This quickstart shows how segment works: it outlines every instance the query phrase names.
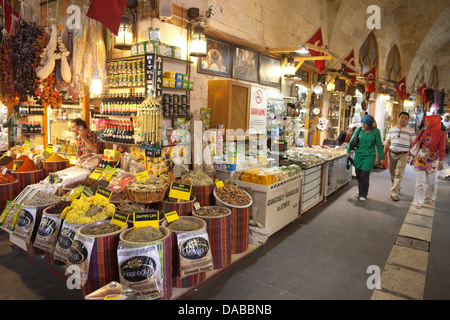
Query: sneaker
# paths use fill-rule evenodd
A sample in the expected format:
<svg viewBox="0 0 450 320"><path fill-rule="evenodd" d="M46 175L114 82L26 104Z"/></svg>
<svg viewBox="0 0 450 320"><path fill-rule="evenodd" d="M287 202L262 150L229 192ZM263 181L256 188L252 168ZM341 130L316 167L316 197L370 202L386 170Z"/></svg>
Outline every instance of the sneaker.
<svg viewBox="0 0 450 320"><path fill-rule="evenodd" d="M363 202L367 200L366 199L365 197L359 197L359 201Z"/></svg>

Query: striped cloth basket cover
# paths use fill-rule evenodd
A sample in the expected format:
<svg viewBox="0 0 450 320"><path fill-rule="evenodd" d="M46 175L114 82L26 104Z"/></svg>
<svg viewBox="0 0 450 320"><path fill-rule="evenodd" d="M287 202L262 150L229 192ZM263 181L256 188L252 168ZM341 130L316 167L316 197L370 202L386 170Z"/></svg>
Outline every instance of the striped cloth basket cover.
<svg viewBox="0 0 450 320"><path fill-rule="evenodd" d="M196 215L194 210L193 215L202 219L206 222L207 226L207 230L209 238L211 251L213 260L214 269L219 269L223 268L227 266L231 263L232 253L232 242L233 238L232 234L233 230L232 215L231 209L227 208L229 212L229 214L223 216L213 217L208 217Z"/></svg>
<svg viewBox="0 0 450 320"><path fill-rule="evenodd" d="M44 180L50 173L52 173L68 168L70 163L69 160L65 160L67 161L42 161L43 172L44 176L43 175Z"/></svg>
<svg viewBox="0 0 450 320"><path fill-rule="evenodd" d="M19 182L17 181L5 184L0 184L0 214L2 213L6 206L8 200L12 201L16 198L19 193Z"/></svg>
<svg viewBox="0 0 450 320"><path fill-rule="evenodd" d="M194 209L194 204L196 201L196 197L191 195L191 201L185 202L172 202L163 200L163 201L157 203L157 206L159 210L164 210L165 213L169 213L175 211L177 212L178 216L190 216L192 212Z"/></svg>
<svg viewBox="0 0 450 320"><path fill-rule="evenodd" d="M163 280L163 286L164 296L157 300L170 300L172 296L172 289L173 285L172 274L172 239L173 241L172 232L168 228L161 226L158 229L166 235L161 239L151 242L139 244L132 242L127 241L123 239L126 234L133 229L128 229L122 232L120 236L120 240L124 242L127 246L136 247L146 246L155 243L161 243L163 247L162 248L162 252L163 256L162 258Z"/></svg>
<svg viewBox="0 0 450 320"><path fill-rule="evenodd" d="M244 208L230 208L232 212L232 219L233 223L232 224L233 228L232 235L233 240L232 243L232 253L236 254L244 252L248 249L249 237L249 222L251 206Z"/></svg>
<svg viewBox="0 0 450 320"><path fill-rule="evenodd" d="M215 200L213 192L215 188L215 184L211 184L213 185L203 186L192 186L192 194L196 197L197 201L198 202L199 202L201 206L208 206L213 205L215 204Z"/></svg>
<svg viewBox="0 0 450 320"><path fill-rule="evenodd" d="M23 172L18 172L12 171L12 176L18 180L19 184L19 190L20 192L24 190L26 186L33 184L36 184L43 180L43 170L35 170L37 171Z"/></svg>
<svg viewBox="0 0 450 320"><path fill-rule="evenodd" d="M119 230L119 231L101 236L97 236L94 242L90 258L88 277L84 286L82 286L82 294L85 296L95 291L113 281L120 282L117 256L117 252L119 241L119 235L124 229ZM84 228L88 228L86 224L77 231L79 232Z"/></svg>

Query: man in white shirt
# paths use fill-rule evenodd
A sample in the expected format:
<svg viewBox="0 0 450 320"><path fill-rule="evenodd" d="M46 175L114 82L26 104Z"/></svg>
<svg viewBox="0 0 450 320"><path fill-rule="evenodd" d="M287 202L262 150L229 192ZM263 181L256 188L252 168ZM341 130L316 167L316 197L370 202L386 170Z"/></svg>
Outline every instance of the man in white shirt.
<svg viewBox="0 0 450 320"><path fill-rule="evenodd" d="M414 129L408 126L409 116L408 112L400 112L397 126L390 129L384 150L385 154L388 153L388 157L389 168L392 184L390 191L391 197L393 201L399 201L399 192L407 162L408 151L415 138L415 133Z"/></svg>

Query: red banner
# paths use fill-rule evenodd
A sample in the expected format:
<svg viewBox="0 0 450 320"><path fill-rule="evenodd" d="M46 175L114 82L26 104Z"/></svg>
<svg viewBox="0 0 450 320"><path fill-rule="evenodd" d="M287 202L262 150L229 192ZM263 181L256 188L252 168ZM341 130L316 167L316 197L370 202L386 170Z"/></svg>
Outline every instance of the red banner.
<svg viewBox="0 0 450 320"><path fill-rule="evenodd" d="M354 51L352 50L350 54L344 59L346 61L351 65L354 67L356 67L356 65L354 59ZM353 73L355 72L351 69L347 67L346 67L345 71L348 73ZM351 82L354 84L356 81L356 76L352 76L352 78Z"/></svg>
<svg viewBox="0 0 450 320"><path fill-rule="evenodd" d="M88 11L86 15L91 18L96 20L104 25L113 33L117 36L119 29L124 10L128 0L91 0L91 4Z"/></svg>
<svg viewBox="0 0 450 320"><path fill-rule="evenodd" d="M318 47L322 47L323 45L323 41L321 28L319 28L319 29L307 43L307 44L311 44ZM316 60L315 62L315 66L319 68L318 69L319 75L324 69L325 71L325 61L323 60ZM313 50L309 49L311 56L323 56L323 53Z"/></svg>
<svg viewBox="0 0 450 320"><path fill-rule="evenodd" d="M7 32L9 33L12 31L11 26L13 21L12 20L12 16L13 16L18 19L16 19L17 22L20 18L20 16L7 1L3 1L2 3L0 0L0 5L2 8L4 4L4 12L5 16L4 20L5 25L4 26Z"/></svg>
<svg viewBox="0 0 450 320"><path fill-rule="evenodd" d="M375 92L376 90L376 68L374 67L373 69L364 75L364 78L365 76L367 82L366 89L367 92Z"/></svg>
<svg viewBox="0 0 450 320"><path fill-rule="evenodd" d="M397 83L399 84L394 85L394 86L398 93L402 101L404 101L405 100L407 96L406 85L406 79L404 78Z"/></svg>
<svg viewBox="0 0 450 320"><path fill-rule="evenodd" d="M424 104L427 102L426 93L427 88L426 83L423 85L417 90Z"/></svg>

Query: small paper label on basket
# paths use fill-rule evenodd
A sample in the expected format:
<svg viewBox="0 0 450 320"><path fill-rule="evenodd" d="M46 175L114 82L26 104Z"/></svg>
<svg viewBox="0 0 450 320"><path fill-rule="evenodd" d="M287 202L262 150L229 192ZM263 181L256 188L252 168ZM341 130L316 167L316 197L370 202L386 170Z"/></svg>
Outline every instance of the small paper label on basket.
<svg viewBox="0 0 450 320"><path fill-rule="evenodd" d="M121 228L125 227L127 223L129 217L128 213L126 213L116 210L111 220L111 223L117 225Z"/></svg>
<svg viewBox="0 0 450 320"><path fill-rule="evenodd" d="M225 187L224 186L224 185L223 181L221 181L217 179L216 178L215 183L217 188Z"/></svg>
<svg viewBox="0 0 450 320"><path fill-rule="evenodd" d="M165 213L165 216L168 223L170 223L179 219L179 217L176 211L172 211L174 212Z"/></svg>
<svg viewBox="0 0 450 320"><path fill-rule="evenodd" d="M103 169L99 168L97 168L91 173L92 174L88 177L95 180L98 180L102 174L103 173Z"/></svg>
<svg viewBox="0 0 450 320"><path fill-rule="evenodd" d="M108 199L108 201L111 197L113 192L112 190L109 190L101 186L99 186L96 191L96 194L98 194Z"/></svg>
<svg viewBox="0 0 450 320"><path fill-rule="evenodd" d="M192 187L191 185L183 184L172 182L169 193L169 198L173 198L182 200L189 201L190 199Z"/></svg>
<svg viewBox="0 0 450 320"><path fill-rule="evenodd" d="M200 209L201 207L200 203L199 202L195 202L194 204L194 208L196 211Z"/></svg>
<svg viewBox="0 0 450 320"><path fill-rule="evenodd" d="M133 219L134 227L137 228L149 226L151 226L157 229L159 229L159 211L154 211L152 212L145 212L133 213Z"/></svg>
<svg viewBox="0 0 450 320"><path fill-rule="evenodd" d="M136 173L136 180L140 182L145 181L149 179L149 175L148 171L144 171L142 172Z"/></svg>
<svg viewBox="0 0 450 320"><path fill-rule="evenodd" d="M2 174L5 175L7 171L7 168L5 168L2 170Z"/></svg>
<svg viewBox="0 0 450 320"><path fill-rule="evenodd" d="M93 195L93 191L86 187L84 187L81 195L81 199L83 199L91 197Z"/></svg>

